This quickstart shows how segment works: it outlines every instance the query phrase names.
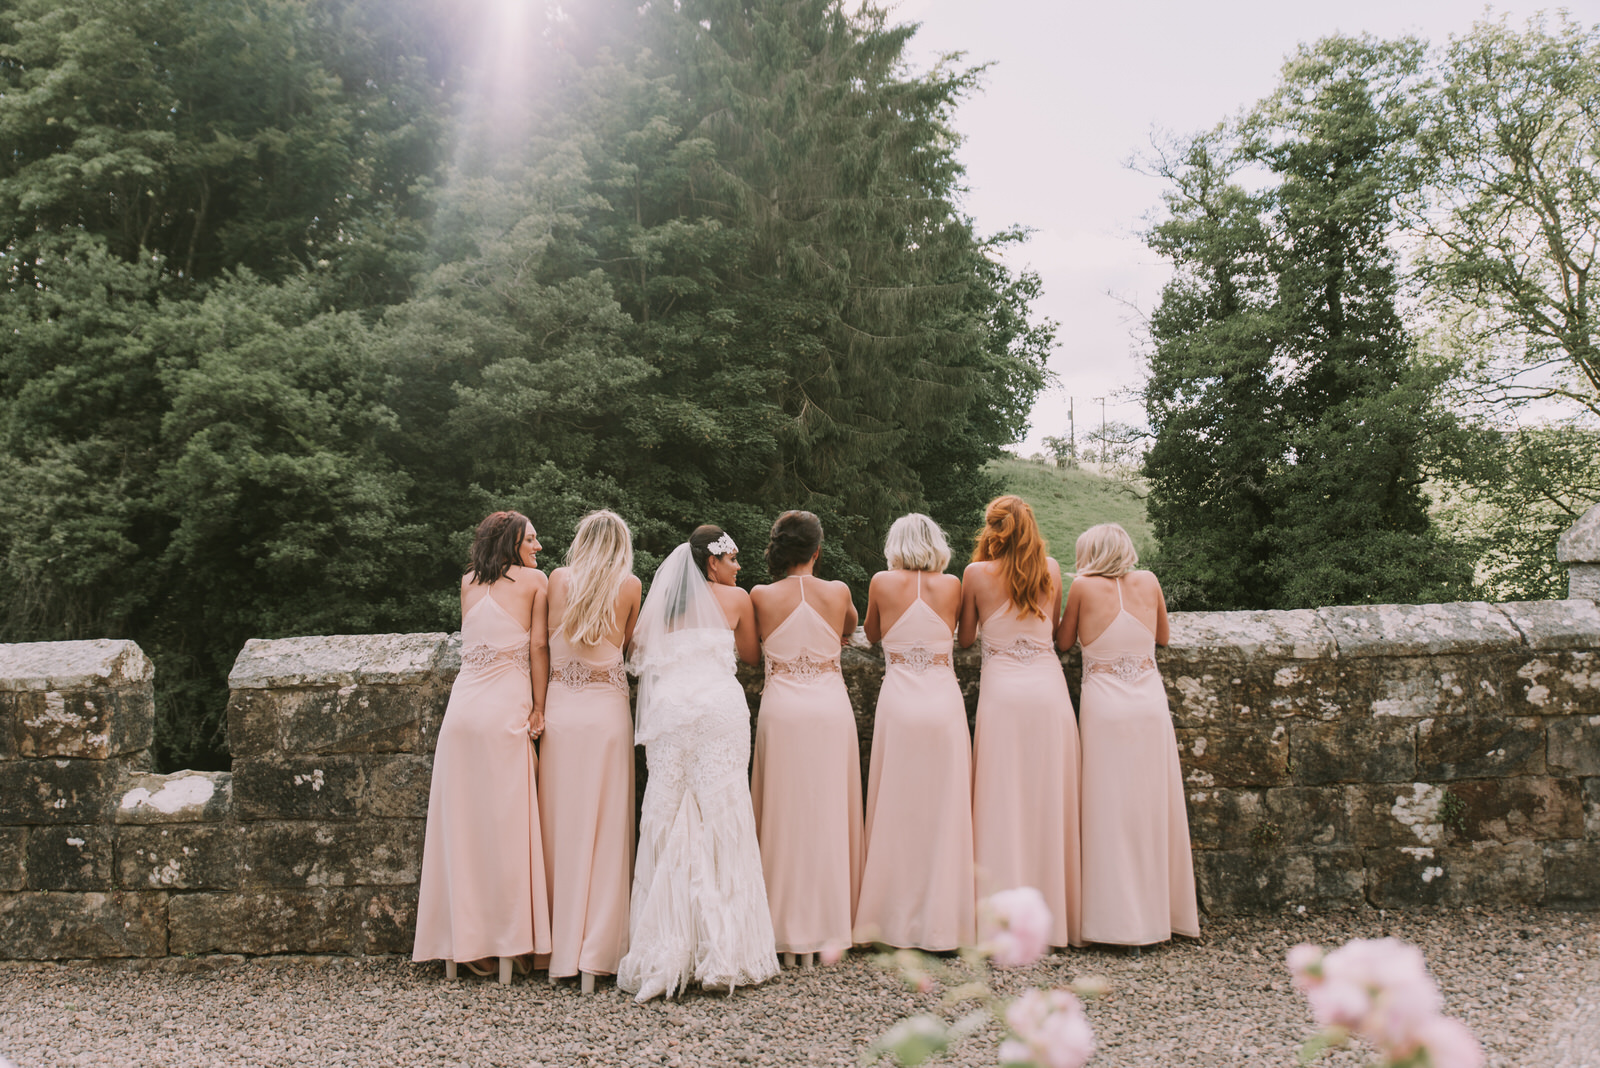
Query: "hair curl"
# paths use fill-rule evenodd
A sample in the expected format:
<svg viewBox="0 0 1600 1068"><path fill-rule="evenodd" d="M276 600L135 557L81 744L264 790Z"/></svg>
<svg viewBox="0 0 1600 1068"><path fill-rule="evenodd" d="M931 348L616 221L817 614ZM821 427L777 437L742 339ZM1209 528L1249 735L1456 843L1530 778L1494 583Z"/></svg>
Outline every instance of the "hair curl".
<svg viewBox="0 0 1600 1068"><path fill-rule="evenodd" d="M1051 613L1044 611L1044 603L1050 592L1050 575L1048 567L1048 544L1040 531L1030 505L1023 499L1014 495L1003 495L988 503L985 514L985 525L977 537L972 559L976 561L993 561L998 565L1010 600L1019 613L1029 613L1048 619Z"/></svg>
<svg viewBox="0 0 1600 1068"><path fill-rule="evenodd" d="M792 568L811 559L820 547L823 536L822 526L817 516L809 511L791 510L781 514L773 524L764 554L769 573L775 579L784 579Z"/></svg>
<svg viewBox="0 0 1600 1068"><path fill-rule="evenodd" d="M510 568L521 564L520 544L531 521L517 511L499 511L487 516L477 527L470 553L470 568L474 575L474 584L491 584L506 576Z"/></svg>

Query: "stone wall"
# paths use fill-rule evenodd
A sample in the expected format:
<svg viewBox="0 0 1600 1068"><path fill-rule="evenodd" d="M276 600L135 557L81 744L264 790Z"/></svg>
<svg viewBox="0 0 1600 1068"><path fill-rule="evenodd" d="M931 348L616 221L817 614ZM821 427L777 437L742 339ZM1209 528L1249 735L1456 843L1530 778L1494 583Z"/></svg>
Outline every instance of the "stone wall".
<svg viewBox="0 0 1600 1068"><path fill-rule="evenodd" d="M1211 915L1292 907L1533 904L1600 908L1600 609L1587 599L1530 603L1360 607L1286 612L1174 614L1171 645L1159 657L1172 705L1186 781L1201 901ZM231 953L408 953L434 743L460 657L456 638L442 633L294 638L247 643L230 676L231 773L150 774L151 668L132 643L103 641L0 646L0 956L31 959ZM865 770L882 663L872 652L846 650L845 676L857 710ZM970 713L976 702L979 662L971 650L957 658ZM1062 657L1076 699L1078 658ZM760 674L743 674L754 708Z"/></svg>

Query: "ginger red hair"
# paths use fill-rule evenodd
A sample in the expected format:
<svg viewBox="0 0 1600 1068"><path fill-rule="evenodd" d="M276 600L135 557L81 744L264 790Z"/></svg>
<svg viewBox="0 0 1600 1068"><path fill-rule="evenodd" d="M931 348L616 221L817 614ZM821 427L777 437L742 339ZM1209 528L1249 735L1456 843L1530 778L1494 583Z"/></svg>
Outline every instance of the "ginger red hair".
<svg viewBox="0 0 1600 1068"><path fill-rule="evenodd" d="M972 560L976 561L994 561L998 566L1010 599L1020 613L1031 613L1047 619L1051 616L1042 608L1050 592L1050 576L1047 563L1048 545L1040 531L1030 505L1016 495L1003 495L990 502L986 509L984 526L977 538Z"/></svg>

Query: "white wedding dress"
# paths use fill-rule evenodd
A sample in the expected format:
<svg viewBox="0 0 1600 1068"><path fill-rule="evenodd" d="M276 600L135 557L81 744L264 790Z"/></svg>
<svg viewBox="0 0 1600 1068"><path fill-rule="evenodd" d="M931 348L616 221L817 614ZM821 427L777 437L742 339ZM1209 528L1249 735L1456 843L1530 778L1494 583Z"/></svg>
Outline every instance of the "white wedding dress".
<svg viewBox="0 0 1600 1068"><path fill-rule="evenodd" d="M737 677L734 637L684 544L661 566L641 615L630 666L640 677L636 740L645 745L649 775L643 802L630 912L629 949L617 968L617 985L642 1002L659 995L672 996L692 982L718 989L760 983L779 971L747 777L750 748L749 709Z"/></svg>

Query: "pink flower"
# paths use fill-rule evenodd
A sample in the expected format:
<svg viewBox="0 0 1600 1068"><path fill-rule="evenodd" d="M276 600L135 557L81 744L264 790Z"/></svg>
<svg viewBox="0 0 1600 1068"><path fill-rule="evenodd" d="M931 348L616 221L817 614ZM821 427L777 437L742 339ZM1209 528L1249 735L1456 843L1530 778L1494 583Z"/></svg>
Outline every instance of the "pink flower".
<svg viewBox="0 0 1600 1068"><path fill-rule="evenodd" d="M1456 1020L1441 1016L1428 1022L1421 1031L1420 1038L1422 1047L1426 1050L1431 1068L1480 1068L1484 1061L1484 1055L1481 1047L1468 1027Z"/></svg>
<svg viewBox="0 0 1600 1068"><path fill-rule="evenodd" d="M996 965L1003 968L1015 968L1031 965L1047 952L1051 923L1051 914L1040 892L1032 887L1021 887L994 894L979 904L979 915L981 948L986 951Z"/></svg>
<svg viewBox="0 0 1600 1068"><path fill-rule="evenodd" d="M1017 1037L1002 1043L999 1053L1002 1064L1029 1064L1044 1068L1081 1068L1095 1052L1095 1041L1092 1029L1083 1013L1081 1004L1073 994L1065 990L1042 991L1031 989L1006 1009L1006 1020Z"/></svg>
<svg viewBox="0 0 1600 1068"><path fill-rule="evenodd" d="M1323 950L1319 946L1303 943L1292 948L1287 955L1287 965L1293 977L1293 982L1296 989L1305 992L1319 984L1322 980L1321 964L1324 957Z"/></svg>

